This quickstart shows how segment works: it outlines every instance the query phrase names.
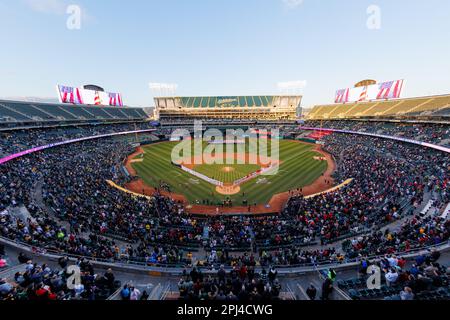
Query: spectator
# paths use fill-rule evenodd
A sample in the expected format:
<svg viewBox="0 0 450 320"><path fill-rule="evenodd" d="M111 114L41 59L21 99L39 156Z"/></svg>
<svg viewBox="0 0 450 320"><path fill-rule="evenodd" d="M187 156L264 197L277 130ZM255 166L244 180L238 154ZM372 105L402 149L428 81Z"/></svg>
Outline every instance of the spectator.
<svg viewBox="0 0 450 320"><path fill-rule="evenodd" d="M26 256L23 252L20 252L18 258L19 263L24 264L31 260L30 258Z"/></svg>
<svg viewBox="0 0 450 320"><path fill-rule="evenodd" d="M329 300L329 297L333 290L333 283L331 279L329 278L328 278L323 282L322 287L322 293L321 300Z"/></svg>
<svg viewBox="0 0 450 320"><path fill-rule="evenodd" d="M136 289L138 288L132 287L130 289L130 300L135 301L139 300L139 298L141 294L140 290Z"/></svg>
<svg viewBox="0 0 450 320"><path fill-rule="evenodd" d="M278 271L273 267L271 267L269 271L268 278L270 283L273 283L276 278L278 274Z"/></svg>
<svg viewBox="0 0 450 320"><path fill-rule="evenodd" d="M388 286L391 286L396 283L397 280L399 276L396 270L392 268L391 268L385 276L386 282Z"/></svg>
<svg viewBox="0 0 450 320"><path fill-rule="evenodd" d="M0 282L0 294L1 296L5 296L12 292L14 288L11 284L7 282L7 279L1 279Z"/></svg>
<svg viewBox="0 0 450 320"><path fill-rule="evenodd" d="M120 293L122 300L130 300L130 296L131 294L129 286L126 284L125 284L122 289Z"/></svg>
<svg viewBox="0 0 450 320"><path fill-rule="evenodd" d="M317 291L317 290L313 284L309 284L311 285L307 288L306 293L310 300L314 300L316 299Z"/></svg>
<svg viewBox="0 0 450 320"><path fill-rule="evenodd" d="M414 300L414 295L411 288L407 287L405 287L403 291L402 290L400 294L401 300Z"/></svg>
<svg viewBox="0 0 450 320"><path fill-rule="evenodd" d="M148 300L149 296L149 295L146 290L144 290L139 300L144 301Z"/></svg>

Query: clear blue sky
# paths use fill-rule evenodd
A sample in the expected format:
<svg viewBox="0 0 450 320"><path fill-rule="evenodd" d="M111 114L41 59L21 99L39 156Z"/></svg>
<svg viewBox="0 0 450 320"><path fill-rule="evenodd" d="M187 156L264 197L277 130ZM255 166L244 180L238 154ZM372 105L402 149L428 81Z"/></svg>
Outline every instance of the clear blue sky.
<svg viewBox="0 0 450 320"><path fill-rule="evenodd" d="M0 0L0 97L56 97L55 84L78 85L93 83L103 86L106 90L123 92L125 103L135 106L153 106L148 82L163 82L179 84L178 95L235 95L277 93L277 82L306 80L308 85L304 89L304 105L332 102L335 90L352 85L362 79L390 80L403 78L407 80L405 96L450 93L450 1L446 0L292 0L290 5L282 0L81 0ZM67 15L65 11L68 4L78 4L82 10L81 30L67 30L66 25ZM366 27L368 5L377 4L381 10L381 30L371 30Z"/></svg>

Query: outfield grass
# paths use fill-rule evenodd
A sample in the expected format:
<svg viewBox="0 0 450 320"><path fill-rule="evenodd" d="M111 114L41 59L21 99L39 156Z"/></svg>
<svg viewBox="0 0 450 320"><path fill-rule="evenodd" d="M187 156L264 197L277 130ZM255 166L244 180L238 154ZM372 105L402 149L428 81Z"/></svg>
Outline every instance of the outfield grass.
<svg viewBox="0 0 450 320"><path fill-rule="evenodd" d="M321 156L321 154L313 150L313 146L299 143L295 141L280 140L280 157L281 163L278 174L271 176L261 176L241 185L241 192L230 197L235 205L241 205L244 199L251 203L267 204L273 195L309 185L319 178L327 170L327 162L314 160L315 156ZM185 196L192 204L208 199L217 202L223 201L226 197L217 193L214 186L189 174L171 164L171 151L178 142L165 142L144 147L145 154L143 162L138 162L131 164L137 173L149 186L158 187L162 181L171 186L171 191ZM231 165L225 164L223 165L204 165L196 166L195 170L223 182L231 182L259 169L259 165ZM231 167L235 170L231 172L224 172L223 167ZM272 151L269 142L268 155Z"/></svg>

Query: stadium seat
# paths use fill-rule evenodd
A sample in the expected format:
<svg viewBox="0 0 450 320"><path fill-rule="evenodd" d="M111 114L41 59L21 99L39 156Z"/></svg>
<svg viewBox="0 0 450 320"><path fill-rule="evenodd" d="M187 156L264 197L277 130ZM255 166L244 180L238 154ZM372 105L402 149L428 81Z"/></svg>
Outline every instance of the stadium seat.
<svg viewBox="0 0 450 320"><path fill-rule="evenodd" d="M84 106L77 106L65 104L51 104L27 102L5 101L0 100L0 122L33 122L40 123L44 122L83 121L101 120L99 121L116 120L122 120L139 119L143 120L148 117L142 108L110 107Z"/></svg>
<svg viewBox="0 0 450 320"><path fill-rule="evenodd" d="M425 112L429 112L429 115L448 115L450 103L450 95L443 96L427 97L407 99L399 99L387 101L380 101L325 105L320 105L314 106L307 116L308 119L313 120L339 119L366 118L389 116L401 116L411 114L415 114L419 115Z"/></svg>

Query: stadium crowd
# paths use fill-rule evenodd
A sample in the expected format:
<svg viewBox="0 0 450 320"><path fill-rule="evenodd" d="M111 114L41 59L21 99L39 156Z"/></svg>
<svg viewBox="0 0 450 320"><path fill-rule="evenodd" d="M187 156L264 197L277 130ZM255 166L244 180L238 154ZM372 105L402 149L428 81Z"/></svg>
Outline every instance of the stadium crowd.
<svg viewBox="0 0 450 320"><path fill-rule="evenodd" d="M107 270L103 275L96 274L92 265L88 260L79 259L76 264L80 269L79 282L73 281L73 288L69 288L68 284L72 279L73 272L69 272L68 267L69 265L67 257L63 257L59 259L59 267L53 268L46 264L39 265L28 258L22 253L19 257L19 262L24 264L25 266L23 271L15 273L14 277L10 278L0 279L0 300L12 301L15 300L34 300L41 301L64 300L104 300L120 287L120 281L115 280L115 277L111 269Z"/></svg>
<svg viewBox="0 0 450 320"><path fill-rule="evenodd" d="M228 273L222 264L215 277L210 275L206 276L198 268L193 268L189 273L185 272L179 282L178 287L180 295L180 299L192 301L201 300L230 301L238 301L243 302L252 301L256 302L276 300L280 298L281 286L277 278L278 272L271 267L268 272L265 268L259 273L255 272L254 267L243 265L240 267L235 267Z"/></svg>
<svg viewBox="0 0 450 320"><path fill-rule="evenodd" d="M334 175L336 184L352 178L352 183L343 189L318 197L306 199L299 193L291 198L284 211L279 216L259 217L214 217L206 219L195 218L186 214L180 204L157 193L148 198L132 197L108 186L106 179L122 185L130 179L122 166L122 160L134 150L126 139L110 138L87 141L55 148L16 159L0 166L0 235L48 251L115 261L133 261L147 264L212 266L218 264L251 267L257 264L288 266L329 262L342 262L358 256L400 252L447 241L449 236L447 220L436 217L418 219L410 214L423 203L425 195L431 195L439 209L450 202L449 155L416 146L375 138L340 135L330 135L323 138L326 150L336 158L338 168ZM35 146L73 138L117 131L135 130L133 124L111 126L74 128L59 136L60 129L10 132L1 145L1 152L8 154ZM381 227L405 218L409 219L399 231L384 233L379 231ZM25 207L30 214L26 218L14 214L13 208ZM354 237L350 244L340 248L336 242ZM206 257L196 253L203 248L207 250ZM208 229L208 237L204 238L204 230Z"/></svg>
<svg viewBox="0 0 450 320"><path fill-rule="evenodd" d="M311 127L357 131L370 133L387 135L410 139L441 145L450 146L450 127L445 124L409 123L387 122L373 121L369 122L361 121L351 121L340 120L336 121L309 121L305 124Z"/></svg>
<svg viewBox="0 0 450 320"><path fill-rule="evenodd" d="M338 286L342 289L347 291L350 297L355 300L366 299L403 300L447 300L450 298L449 279L450 269L439 263L441 255L439 251L432 250L421 254L409 261L394 254L386 254L376 261L371 261L367 259L362 259L359 267L360 279L341 280L337 281ZM378 288L367 289L368 272L368 267L374 265L378 266L382 276L381 281Z"/></svg>

